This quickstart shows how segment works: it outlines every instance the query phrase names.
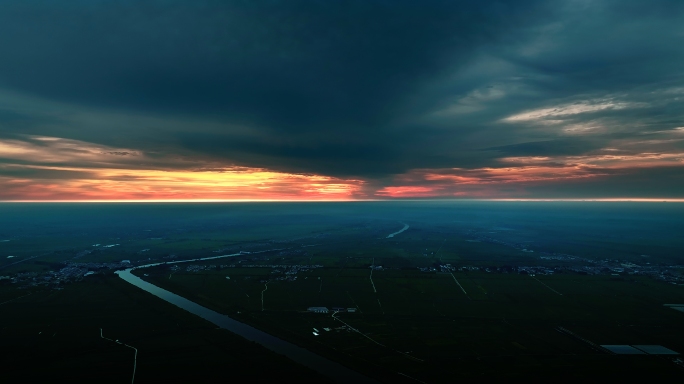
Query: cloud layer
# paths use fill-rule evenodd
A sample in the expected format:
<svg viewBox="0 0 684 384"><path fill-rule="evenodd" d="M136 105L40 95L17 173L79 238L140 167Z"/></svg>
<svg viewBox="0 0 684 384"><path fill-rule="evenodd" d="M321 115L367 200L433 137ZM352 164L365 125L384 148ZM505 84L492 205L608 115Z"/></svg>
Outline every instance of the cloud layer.
<svg viewBox="0 0 684 384"><path fill-rule="evenodd" d="M194 1L72 1L67 3L33 0L0 2L0 199L125 198L284 198L496 197L501 198L684 197L684 107L684 4L680 1L612 1L564 0L552 3L541 1Z"/></svg>

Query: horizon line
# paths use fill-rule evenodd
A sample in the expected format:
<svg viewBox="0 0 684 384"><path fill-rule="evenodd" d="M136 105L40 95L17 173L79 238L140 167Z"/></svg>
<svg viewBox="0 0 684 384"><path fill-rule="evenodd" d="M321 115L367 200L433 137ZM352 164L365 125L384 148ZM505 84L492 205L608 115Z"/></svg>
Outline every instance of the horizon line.
<svg viewBox="0 0 684 384"><path fill-rule="evenodd" d="M494 198L490 199L476 198L436 199L426 199L421 199L314 199L310 200L304 199L118 199L96 200L0 200L0 203L243 203L276 202L291 203L304 202L308 203L323 202L402 202L413 201L418 202L445 201L454 202L463 201L522 202L654 202L663 202L684 203L684 198Z"/></svg>

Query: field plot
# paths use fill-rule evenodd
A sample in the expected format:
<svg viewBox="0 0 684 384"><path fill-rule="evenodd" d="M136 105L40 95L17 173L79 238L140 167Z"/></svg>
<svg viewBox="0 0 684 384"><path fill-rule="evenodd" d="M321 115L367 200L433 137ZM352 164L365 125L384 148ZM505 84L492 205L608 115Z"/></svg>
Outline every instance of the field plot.
<svg viewBox="0 0 684 384"><path fill-rule="evenodd" d="M428 383L537 377L561 377L588 380L629 380L639 373L657 382L681 376L683 370L672 361L680 355L616 355L600 345L659 346L675 353L684 353L683 312L665 304L684 303L684 270L681 266L683 208L613 204L390 202L296 204L94 205L85 210L72 205L2 206L0 255L0 341L11 357L1 362L4 372L27 374L27 378L99 382L105 374L116 382L130 381L132 350L102 338L98 332L139 349L137 381L228 381L231 372L240 372L259 381L287 378L306 383L311 373L236 337L126 285L111 274L116 270L140 265L240 253L237 257L138 269L134 273L156 285L384 381L394 383L422 381ZM311 307L327 307L327 313L308 311ZM30 370L36 360L43 369Z"/></svg>
<svg viewBox="0 0 684 384"><path fill-rule="evenodd" d="M367 368L374 365L430 382L443 380L451 375L475 377L495 367L505 366L511 370L501 376L547 372L581 363L585 373L595 370L594 374L619 375L620 360L592 345L607 344L662 345L675 351L684 350L684 340L680 331L675 331L683 319L680 313L662 305L663 300L682 298L678 288L646 279L619 280L609 277L566 275L531 276L522 274L497 274L478 272L426 273L415 270L374 270L372 277L376 291L371 283L371 268L321 268L300 273L295 281L271 281L264 292L264 311L260 299L268 273L258 268L236 268L206 273L178 273L169 279L161 266L150 270L150 282L179 293L187 292L199 303L223 311L276 335L355 366ZM680 368L668 361L646 356L641 360L630 363L636 369L650 370L656 367L664 377L677 373ZM307 313L308 307L328 307L329 313ZM677 333L676 337L667 336L669 331ZM228 282L224 276L227 272L232 276ZM356 312L348 313L346 308L355 308Z"/></svg>
<svg viewBox="0 0 684 384"><path fill-rule="evenodd" d="M3 348L11 353L4 354L0 366L7 382L101 382L126 383L132 380L134 356L133 350L100 337L101 328L105 337L136 347L138 352L135 382L212 382L223 380L227 370L233 375L254 377L258 380L273 381L286 374L304 382L326 382L326 378L297 365L284 358L229 333L219 330L198 318L161 301L112 276L75 284L60 291L39 291L0 307L0 337L3 341Z"/></svg>

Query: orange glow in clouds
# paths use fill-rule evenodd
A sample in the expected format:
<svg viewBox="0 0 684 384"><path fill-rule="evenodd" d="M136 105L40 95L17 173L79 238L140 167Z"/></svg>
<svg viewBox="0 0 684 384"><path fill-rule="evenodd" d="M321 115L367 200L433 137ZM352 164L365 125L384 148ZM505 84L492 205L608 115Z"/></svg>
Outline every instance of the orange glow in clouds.
<svg viewBox="0 0 684 384"><path fill-rule="evenodd" d="M100 169L90 170L67 168L51 168L51 170L82 172L89 172L93 177L68 179L27 179L0 177L0 184L5 185L0 195L4 200L195 200L349 200L360 189L362 182L355 180L340 180L329 177L272 172L259 169L246 169L241 167L237 170L227 169L221 172L213 171L175 171L112 169Z"/></svg>
<svg viewBox="0 0 684 384"><path fill-rule="evenodd" d="M214 200L350 200L361 188L364 182L324 176L278 172L265 169L201 163L176 157L163 159L149 157L144 152L123 148L114 148L81 141L52 137L28 136L21 140L0 140L0 159L5 159L5 163L0 163L0 200Z"/></svg>
<svg viewBox="0 0 684 384"><path fill-rule="evenodd" d="M117 148L69 139L37 136L27 136L21 139L0 139L0 200L109 200L348 200L382 198L413 198L458 197L499 199L527 197L526 186L570 182L611 176L629 170L664 167L684 167L684 153L675 151L631 153L611 148L580 156L539 156L498 158L498 166L467 168L413 169L397 175L381 184L370 180L281 172L262 168L231 166L182 158L178 156L151 155L135 149Z"/></svg>
<svg viewBox="0 0 684 384"><path fill-rule="evenodd" d="M7 188L2 194L5 199L38 200L167 200L206 199L253 200L350 200L360 188L362 182L354 180L341 180L323 176L288 174L240 167L236 170L228 168L222 171L170 171L148 170L110 169L87 170L92 173L92 177L86 178L57 180L15 179L4 178L0 180Z"/></svg>

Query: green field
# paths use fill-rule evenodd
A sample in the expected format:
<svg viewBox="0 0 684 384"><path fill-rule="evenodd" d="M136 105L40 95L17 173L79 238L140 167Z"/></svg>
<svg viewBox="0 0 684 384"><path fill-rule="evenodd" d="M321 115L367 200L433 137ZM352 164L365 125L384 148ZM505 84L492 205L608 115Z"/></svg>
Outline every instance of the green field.
<svg viewBox="0 0 684 384"><path fill-rule="evenodd" d="M61 379L71 382L129 382L132 371L132 349L101 338L99 332L139 349L136 382L179 381L225 381L240 375L267 381L287 376L298 382L322 382L321 376L166 303L118 279L113 273L127 259L132 265L183 260L244 252L241 256L136 270L136 274L163 288L339 362L382 382L451 382L458 379L501 379L524 377L625 380L638 374L659 381L680 377L683 371L672 356L610 354L595 345L661 345L684 354L684 314L662 304L684 303L682 256L684 215L678 206L559 205L423 203L180 205L97 205L77 209L73 205L3 206L0 225L0 340L9 356L0 362L2 370L21 383ZM305 311L310 306L357 308L357 313L317 314ZM80 265L71 277L60 277L60 271ZM406 224L411 228L392 238L386 238Z"/></svg>
<svg viewBox="0 0 684 384"><path fill-rule="evenodd" d="M389 371L401 372L424 381L447 382L453 377L476 377L480 375L508 377L535 374L551 375L554 371L571 369L576 378L597 375L603 378L628 377L622 366L629 363L631 372L649 373L654 377L674 377L682 374L682 369L668 359L656 356L620 356L596 351L587 344L556 330L563 327L596 344L660 344L677 351L684 351L683 314L663 306L664 302L684 302L681 287L654 281L648 278L617 278L610 276L551 275L537 276L475 272L453 274L468 295L459 288L451 274L426 273L410 270L374 271L373 279L377 292L373 292L369 268L324 268L299 274L297 281L270 281L264 295L264 307L262 312L261 295L270 272L265 268L227 268L222 270L195 272L178 271L169 278L168 267L143 269L151 282L211 308L267 330L273 334L361 366L377 365ZM340 322L328 314L306 313L309 306L357 307L358 313L337 313ZM336 329L346 323L360 332ZM319 329L319 336L312 335L313 328Z"/></svg>
<svg viewBox="0 0 684 384"><path fill-rule="evenodd" d="M73 284L60 291L19 292L5 288L0 290L0 302L20 297L13 301L0 305L0 339L5 352L0 363L3 380L9 383L30 382L99 382L124 383L132 381L134 350L99 337L101 328L105 337L121 341L138 349L135 382L223 382L228 377L248 377L266 382L278 380L285 374L300 382L327 382L325 378L261 347L220 329L205 321L160 300L126 283L115 276L107 276Z"/></svg>

